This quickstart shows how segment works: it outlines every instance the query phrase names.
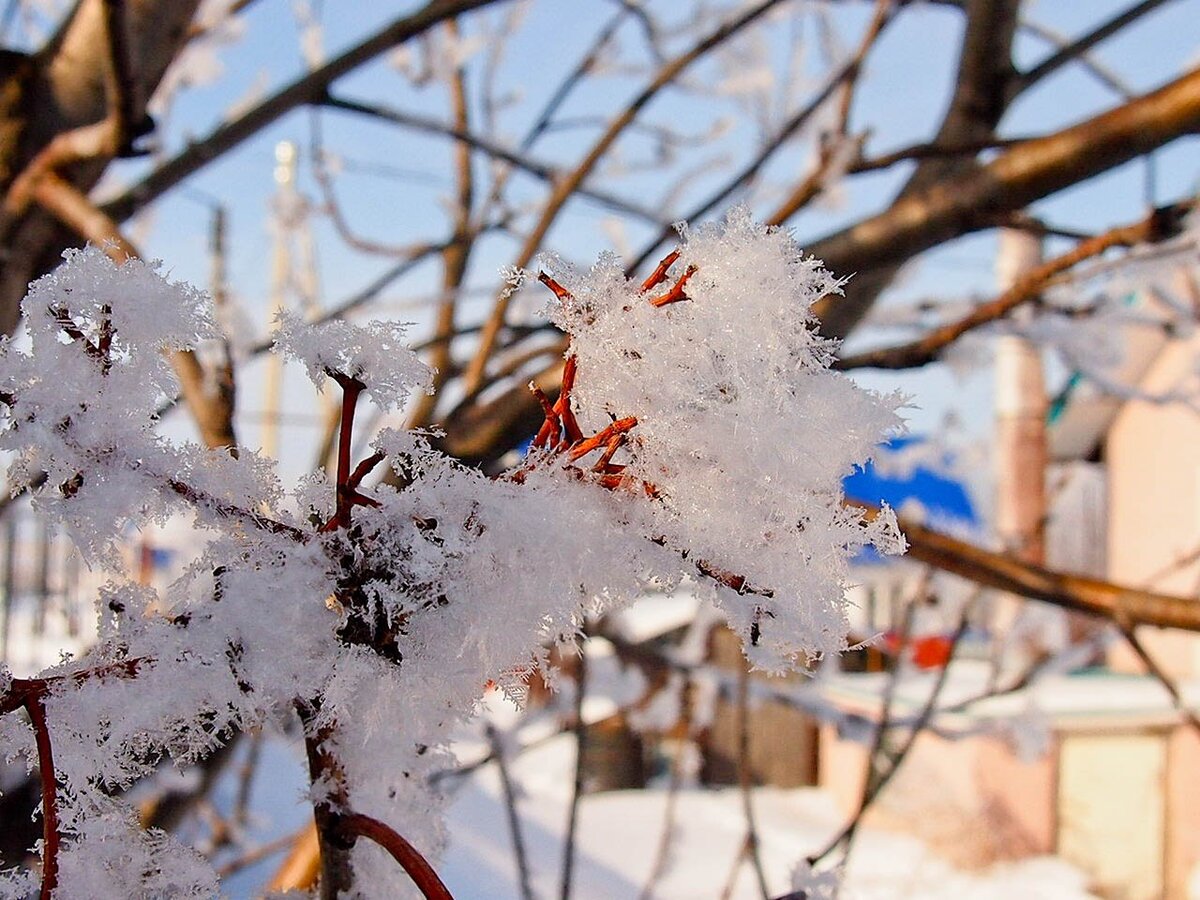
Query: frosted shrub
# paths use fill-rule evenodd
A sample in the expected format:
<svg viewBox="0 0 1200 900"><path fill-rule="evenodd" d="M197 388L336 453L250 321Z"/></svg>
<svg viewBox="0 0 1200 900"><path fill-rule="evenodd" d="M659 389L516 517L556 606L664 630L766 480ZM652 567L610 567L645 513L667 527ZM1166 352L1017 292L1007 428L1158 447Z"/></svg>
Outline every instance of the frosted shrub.
<svg viewBox="0 0 1200 900"><path fill-rule="evenodd" d="M326 895L353 888L364 896L393 897L413 889L409 875L374 844L384 847L425 889L437 879L391 826L402 828L423 855L437 853L440 823L427 775L444 764L448 732L474 709L487 682L495 680L517 696L557 642L574 640L588 611L618 607L648 589L669 591L687 577L723 608L757 666L775 670L844 647L843 585L847 558L868 541L890 552L903 547L889 512L868 523L841 503L840 480L897 421L892 406L827 370L833 347L815 335L809 306L838 283L785 236L736 215L724 227L698 230L642 284L627 282L616 259L605 257L588 273L548 260L552 317L572 337L559 398L540 396L547 420L518 469L490 479L443 456L420 434L384 431L365 460L350 458L350 434L360 393L384 408L401 408L411 391L428 389L429 375L391 324L309 326L294 318L282 318L276 348L302 360L314 382L336 381L344 402L336 482L313 476L286 495L268 462L247 451L232 455L169 442L156 433L153 409L176 388L162 352L192 346L212 329L202 297L137 261L116 268L96 249L69 254L60 270L34 284L24 306L31 342L0 349L0 395L9 413L0 444L14 456L9 475L17 485L48 473L33 503L68 529L89 561L105 562L122 530L183 512L211 534L210 542L166 596L132 583L111 582L98 598L101 640L92 652L27 680L0 680L0 711L26 710L31 725L7 715L3 751L37 766L45 793L42 886L57 897L213 896L220 888L203 860L162 833L144 833L116 794L168 757L181 764L203 757L236 733L298 711L305 728ZM366 477L386 460L405 488L366 487ZM31 875L12 871L3 895L25 896Z"/></svg>

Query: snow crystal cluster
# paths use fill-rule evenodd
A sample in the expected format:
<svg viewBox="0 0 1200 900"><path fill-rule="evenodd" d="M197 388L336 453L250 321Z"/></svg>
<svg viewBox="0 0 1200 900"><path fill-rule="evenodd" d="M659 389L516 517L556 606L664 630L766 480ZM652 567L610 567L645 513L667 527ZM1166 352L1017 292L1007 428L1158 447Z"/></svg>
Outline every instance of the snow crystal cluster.
<svg viewBox="0 0 1200 900"><path fill-rule="evenodd" d="M317 475L285 493L268 461L167 441L155 432L154 409L177 388L162 353L191 346L212 330L203 298L137 261L116 268L96 249L68 255L63 268L33 285L24 307L32 342L0 348L0 395L8 414L0 445L14 455L13 484L33 483L37 505L68 527L89 559L107 559L121 531L182 511L193 516L212 538L180 580L165 592L114 580L98 598L102 639L92 653L47 672L45 707L60 787L60 897L214 896L217 878L200 858L162 833L144 833L117 793L169 757L180 765L204 757L236 732L302 712L308 738L339 761L311 788L314 803L361 813L397 827L424 853L437 853L440 823L428 775L446 764L444 742L493 680L520 694L522 679L543 666L554 643L573 640L589 611L615 608L649 589L672 591L685 577L712 594L744 637L751 659L770 670L843 647L846 559L867 541L892 551L903 544L887 511L870 522L842 504L840 481L897 422L894 399L877 398L827 370L832 347L814 333L810 306L838 283L786 236L736 215L725 226L691 232L660 291L689 271L685 300L658 307L607 257L588 273L553 264L570 296L553 311L578 365L572 404L585 435L600 431L618 416L638 419L609 464L625 466L622 485L603 484L589 458L553 448L534 451L516 475L488 478L445 457L420 434L384 430L374 442L406 487L357 487L358 501L344 521L334 516L335 486ZM379 406L395 409L430 380L394 325L309 324L285 317L277 348L302 360L317 383L330 376L360 383ZM400 897L411 889L406 875L377 848L360 839L350 856L361 896ZM29 729L4 728L1 752L37 757ZM12 872L0 896L27 894L28 873Z"/></svg>
<svg viewBox="0 0 1200 900"><path fill-rule="evenodd" d="M838 289L838 282L814 258L804 256L785 232L756 225L744 212L735 212L726 223L688 233L671 277L695 269L686 282L687 300L656 308L625 278L617 258L603 258L586 276L554 263L574 300L551 308L556 322L570 334L578 365L576 397L584 430L600 428L613 416L635 415L639 423L631 433L629 471L656 488L657 502L644 505L644 529L691 558L744 578L764 593L717 590L716 600L745 641L750 659L766 670L784 670L801 655L843 650L846 624L842 599L847 559L866 542L890 553L904 549L889 511L864 527L860 512L842 505L841 480L855 463L867 459L883 434L901 427L895 412L899 397L881 399L828 369L835 345L816 334L810 308L817 299ZM700 580L716 591L714 580Z"/></svg>

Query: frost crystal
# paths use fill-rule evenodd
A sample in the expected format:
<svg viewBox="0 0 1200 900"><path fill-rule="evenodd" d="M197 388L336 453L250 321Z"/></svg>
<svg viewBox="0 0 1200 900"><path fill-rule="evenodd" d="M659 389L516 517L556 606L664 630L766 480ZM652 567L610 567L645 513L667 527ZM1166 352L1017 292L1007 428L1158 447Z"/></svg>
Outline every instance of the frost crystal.
<svg viewBox="0 0 1200 900"><path fill-rule="evenodd" d="M900 428L895 397L882 400L828 369L834 346L817 335L810 307L818 298L838 290L838 282L814 259L804 257L786 232L764 228L739 211L721 227L705 227L689 234L661 294L671 281L690 271L684 286L687 299L658 306L623 276L618 260L606 257L586 275L552 262L571 298L551 308L555 321L572 335L571 351L578 361L577 414L584 429L601 427L614 416L637 416L628 446L628 473L654 486L657 502L645 504L645 531L694 559L746 580L739 595L723 586L720 603L757 664L777 671L803 655L844 649L843 587L848 557L867 542L890 552L903 548L890 512L864 527L859 513L842 506L841 479L870 454L883 433Z"/></svg>
<svg viewBox="0 0 1200 900"><path fill-rule="evenodd" d="M317 773L310 795L318 811L351 812L400 826L421 852L436 852L442 831L428 775L445 765L445 745L455 725L474 712L489 681L520 697L529 671L545 668L552 646L576 637L589 611L615 609L649 590L668 592L690 577L719 603L757 665L776 670L845 646L844 584L848 558L865 543L897 551L903 544L888 510L870 522L842 504L841 480L898 421L894 406L828 370L833 346L815 333L810 305L838 284L782 232L761 228L739 213L722 227L698 229L647 285L628 282L612 257L583 274L556 263L554 320L572 335L563 393L555 403L542 396L547 420L530 455L516 470L491 479L444 456L421 434L385 431L375 439L376 453L354 467L347 430L335 480L313 475L286 495L269 460L170 443L154 433L154 406L175 387L161 351L192 346L212 330L199 296L136 262L116 268L94 249L71 255L59 272L35 284L26 303L32 349L0 348L0 398L9 411L0 446L17 454L12 473L31 481L39 467L48 473L36 502L67 525L89 556L110 552L122 528L187 510L212 539L167 593L116 580L102 591L100 643L88 656L44 673L37 682L57 769L61 896L211 896L217 883L204 861L163 835L145 835L113 791L146 776L166 756L182 764L203 757L237 733L299 709L309 745L337 763ZM276 347L302 361L316 383L331 376L345 393L344 421L362 390L383 408L397 408L431 379L395 325L307 324L284 315ZM378 848L361 839L349 853L358 896L395 896L408 890L407 878ZM385 457L401 475L402 489L364 486L364 476ZM33 755L27 730L7 729L2 752ZM0 894L23 895L29 880L11 875Z"/></svg>
<svg viewBox="0 0 1200 900"><path fill-rule="evenodd" d="M407 347L405 340L406 328L403 324L375 321L364 327L342 321L308 324L294 314L284 311L277 318L276 349L304 364L310 379L319 387L335 372L367 383L367 390L376 404L386 410L402 405L414 390L431 390L431 373Z"/></svg>

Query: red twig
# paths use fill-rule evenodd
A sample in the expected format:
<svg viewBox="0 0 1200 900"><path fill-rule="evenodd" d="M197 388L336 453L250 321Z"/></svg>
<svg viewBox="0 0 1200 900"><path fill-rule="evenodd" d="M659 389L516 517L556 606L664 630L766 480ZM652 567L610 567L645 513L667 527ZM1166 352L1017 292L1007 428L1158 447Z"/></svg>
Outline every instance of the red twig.
<svg viewBox="0 0 1200 900"><path fill-rule="evenodd" d="M538 277L539 281L551 289L559 300L566 302L573 299L573 295L565 288L546 272L542 271Z"/></svg>
<svg viewBox="0 0 1200 900"><path fill-rule="evenodd" d="M545 420L534 439L531 447L538 448L549 445L552 434L556 436L561 429L561 419L557 410L541 388L531 381L529 384L529 388L543 409ZM557 444L557 437L553 443Z"/></svg>
<svg viewBox="0 0 1200 900"><path fill-rule="evenodd" d="M338 457L336 481L336 513L319 529L323 533L350 526L351 510L356 506L379 507L379 502L358 492L358 488L364 478L385 458L385 454L378 451L362 461L351 471L351 457L354 421L359 396L367 387L360 379L327 369L327 374L337 382L343 391L343 397L338 442Z"/></svg>
<svg viewBox="0 0 1200 900"><path fill-rule="evenodd" d="M453 900L452 896L431 865L406 839L386 824L372 817L357 813L338 815L338 829L342 836L351 840L360 837L368 838L388 852L405 870L427 900Z"/></svg>
<svg viewBox="0 0 1200 900"><path fill-rule="evenodd" d="M695 266L689 266L688 268L668 291L650 300L651 306L660 307L689 299L684 290L686 283L697 270Z"/></svg>
<svg viewBox="0 0 1200 900"><path fill-rule="evenodd" d="M637 418L632 416L616 420L591 437L575 443L571 447L568 453L568 459L574 461L604 445L617 434L627 432L637 425Z"/></svg>
<svg viewBox="0 0 1200 900"><path fill-rule="evenodd" d="M603 472L607 474L613 474L613 469L620 471L623 467L614 467L610 468L612 459L616 452L626 439L626 432L619 432L610 438L606 447L605 451L593 467L592 471L597 472Z"/></svg>
<svg viewBox="0 0 1200 900"><path fill-rule="evenodd" d="M54 766L51 742L45 714L43 689L28 698L24 704L34 728L42 795L43 831L41 899L50 900L58 882L58 859L61 842L61 837L58 827L57 794L57 779Z"/></svg>
<svg viewBox="0 0 1200 900"><path fill-rule="evenodd" d="M559 398L555 408L561 418L566 441L573 443L583 438L582 431L571 409L571 396L576 378L577 368L577 359L574 355L566 359Z"/></svg>
<svg viewBox="0 0 1200 900"><path fill-rule="evenodd" d="M384 452L378 451L360 462L351 475L348 482L348 486L353 490L357 489L368 474L381 462L386 458Z"/></svg>
<svg viewBox="0 0 1200 900"><path fill-rule="evenodd" d="M108 675L132 677L146 660L135 658L89 670L58 676L30 679L12 679L8 689L0 698L0 714L13 712L23 707L27 712L34 730L42 797L43 832L42 855L42 878L40 896L43 900L50 900L58 884L58 860L61 844L61 836L58 824L57 793L57 777L54 764L52 746L45 710L45 698L52 686L68 681L79 684L92 678L103 678Z"/></svg>
<svg viewBox="0 0 1200 900"><path fill-rule="evenodd" d="M641 287L641 292L645 293L665 281L670 268L678 259L681 252L677 249L672 251L665 257L660 262L650 276L646 278Z"/></svg>

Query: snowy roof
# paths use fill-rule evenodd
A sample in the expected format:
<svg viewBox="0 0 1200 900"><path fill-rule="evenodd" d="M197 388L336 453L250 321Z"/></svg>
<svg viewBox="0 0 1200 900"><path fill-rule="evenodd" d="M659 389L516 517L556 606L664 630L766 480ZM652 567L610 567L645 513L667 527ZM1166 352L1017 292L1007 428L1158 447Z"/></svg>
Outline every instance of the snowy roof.
<svg viewBox="0 0 1200 900"><path fill-rule="evenodd" d="M1061 731L1089 728L1132 728L1171 725L1182 719L1165 688L1154 677L1092 669L1073 674L1043 676L1026 688L975 700L988 694L992 665L982 660L963 660L952 663L938 706L951 711L939 713L935 722L944 731L968 733L995 723L1028 720L1032 714L1048 727ZM887 673L854 674L842 673L822 681L820 688L829 702L842 712L859 715L873 722L878 716L885 687L891 676ZM916 671L902 675L894 693L892 719L917 716L922 710L938 675L934 672ZM1190 680L1177 685L1189 709L1200 713L1200 680Z"/></svg>
<svg viewBox="0 0 1200 900"><path fill-rule="evenodd" d="M1053 461L1086 460L1094 457L1127 399L1098 386L1082 372L1074 370L1051 403L1047 415L1049 453ZM1146 314L1146 320L1124 326L1123 356L1121 362L1105 373L1106 379L1113 385L1139 386L1170 339L1158 318L1166 318L1170 311L1162 309L1151 294L1130 294L1127 304Z"/></svg>

